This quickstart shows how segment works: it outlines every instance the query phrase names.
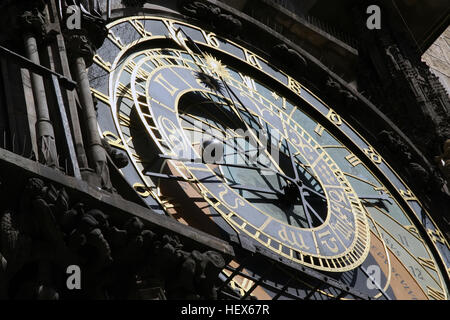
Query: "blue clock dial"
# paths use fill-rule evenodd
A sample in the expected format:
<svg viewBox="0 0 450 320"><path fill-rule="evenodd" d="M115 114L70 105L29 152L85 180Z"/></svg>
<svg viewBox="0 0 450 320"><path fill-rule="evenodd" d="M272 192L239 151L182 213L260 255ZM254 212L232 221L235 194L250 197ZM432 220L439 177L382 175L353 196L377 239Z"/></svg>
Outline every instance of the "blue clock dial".
<svg viewBox="0 0 450 320"><path fill-rule="evenodd" d="M98 99L100 129L105 139L114 147L126 152L131 161L122 171L136 191L156 212L173 216L182 222L191 224L213 233L211 222L221 231L216 234L244 235L282 261L319 270L343 284L377 299L447 299L450 262L450 252L448 243L413 193L377 151L331 107L290 76L247 48L192 25L173 20L150 17L131 17L111 22L109 39L99 51L90 70L94 94ZM301 297L310 295L311 285L304 283L290 289ZM315 289L319 298L333 298L337 295L331 288ZM233 284L245 296L251 285L235 277ZM187 34L202 52L194 52L187 42ZM182 197L191 199L192 207L176 202ZM277 296L266 289L260 289L261 297ZM259 269L256 263L249 272Z"/></svg>

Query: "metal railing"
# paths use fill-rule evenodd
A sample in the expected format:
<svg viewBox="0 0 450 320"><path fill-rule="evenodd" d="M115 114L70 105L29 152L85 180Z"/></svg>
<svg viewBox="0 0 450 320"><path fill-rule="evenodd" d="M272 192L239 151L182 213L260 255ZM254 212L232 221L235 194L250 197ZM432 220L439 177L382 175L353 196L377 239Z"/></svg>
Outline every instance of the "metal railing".
<svg viewBox="0 0 450 320"><path fill-rule="evenodd" d="M64 136L65 143L67 148L67 158L62 161L65 164L63 168L59 168L69 174L77 178L81 178L81 175L77 160L75 149L72 137L71 128L67 115L62 93L61 86L65 89L72 91L77 87L77 83L70 79L44 66L37 64L26 58L0 45L0 57L4 58L8 61L16 64L20 67L28 70L50 80L55 98L58 108L58 121L60 121ZM15 134L12 135L10 144L7 140L7 132L4 130L0 141L0 147L8 150L27 158L34 158L34 154L25 154L26 138L24 140L22 150L16 150ZM30 145L31 143L31 136L30 138Z"/></svg>

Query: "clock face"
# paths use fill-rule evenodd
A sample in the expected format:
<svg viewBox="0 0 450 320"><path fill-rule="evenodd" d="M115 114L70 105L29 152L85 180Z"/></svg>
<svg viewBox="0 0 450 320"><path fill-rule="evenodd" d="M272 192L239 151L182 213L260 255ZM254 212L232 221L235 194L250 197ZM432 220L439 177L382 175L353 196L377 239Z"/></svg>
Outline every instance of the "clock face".
<svg viewBox="0 0 450 320"><path fill-rule="evenodd" d="M124 18L111 23L109 37L99 50L89 71L92 90L98 101L99 130L106 141L129 156L130 164L121 170L124 176L135 190L155 212L173 216L178 220L225 239L236 236L251 239L255 246L264 248L272 260L278 264L317 270L371 298L388 299L447 299L450 258L448 243L410 190L372 146L329 106L296 80L247 48L202 29L179 21L141 16ZM282 287L291 279L287 275L265 276L269 281L256 283L254 275L264 273L257 262L247 264L239 276L228 271L239 266L240 262L237 258L232 267L222 273L224 277L233 277L229 283L242 295L253 294L261 298L298 297L334 298L338 295L330 288L314 288L314 295L310 294L311 284L294 281L284 289L296 293L280 294L273 291L267 283L280 283Z"/></svg>

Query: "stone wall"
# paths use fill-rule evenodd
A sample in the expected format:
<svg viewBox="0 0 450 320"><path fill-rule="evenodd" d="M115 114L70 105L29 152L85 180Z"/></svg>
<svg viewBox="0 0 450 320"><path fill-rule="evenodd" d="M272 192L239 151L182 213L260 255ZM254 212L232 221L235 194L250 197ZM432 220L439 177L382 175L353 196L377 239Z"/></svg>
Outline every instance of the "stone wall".
<svg viewBox="0 0 450 320"><path fill-rule="evenodd" d="M444 33L435 41L425 53L421 59L428 64L432 71L440 80L447 91L448 94L450 94L450 27L448 27Z"/></svg>

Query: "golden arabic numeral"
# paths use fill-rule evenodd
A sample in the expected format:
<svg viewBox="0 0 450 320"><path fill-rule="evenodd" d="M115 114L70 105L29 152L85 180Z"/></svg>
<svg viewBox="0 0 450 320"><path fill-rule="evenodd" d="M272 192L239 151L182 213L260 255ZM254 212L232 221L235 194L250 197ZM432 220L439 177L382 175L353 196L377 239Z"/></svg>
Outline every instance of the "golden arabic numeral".
<svg viewBox="0 0 450 320"><path fill-rule="evenodd" d="M410 190L405 190L399 189L401 190L398 190L400 194L405 201L414 201L418 199L414 196Z"/></svg>
<svg viewBox="0 0 450 320"><path fill-rule="evenodd" d="M141 197L146 198L149 196L150 196L151 193L148 187L141 183L136 183L132 185L134 189Z"/></svg>
<svg viewBox="0 0 450 320"><path fill-rule="evenodd" d="M260 64L256 55L246 50L245 51L245 56L247 63L248 63L253 66L261 70L262 70L262 68Z"/></svg>
<svg viewBox="0 0 450 320"><path fill-rule="evenodd" d="M215 34L211 32L209 33L208 33L203 30L202 31L203 35L207 44L213 47L218 48L220 47L220 43Z"/></svg>
<svg viewBox="0 0 450 320"><path fill-rule="evenodd" d="M431 298L435 299L436 300L445 300L446 298L445 293L437 289L432 288L428 286L427 287L427 295Z"/></svg>
<svg viewBox="0 0 450 320"><path fill-rule="evenodd" d="M364 151L366 154L372 161L373 162L377 164L381 164L383 160L381 156L374 150L372 146L367 147L369 148L364 149Z"/></svg>
<svg viewBox="0 0 450 320"><path fill-rule="evenodd" d="M443 244L447 243L446 242L444 237L442 233L439 229L434 230L430 229L427 229L427 232L429 236L434 243L439 242Z"/></svg>
<svg viewBox="0 0 450 320"><path fill-rule="evenodd" d="M110 145L123 150L126 151L128 151L127 150L121 138L120 138L116 135L113 133L109 131L104 131L102 135ZM131 140L131 136L126 143L127 145L130 140Z"/></svg>
<svg viewBox="0 0 450 320"><path fill-rule="evenodd" d="M328 119L332 122L337 126L341 126L342 124L342 120L340 116L332 109L329 109L329 111L327 115L327 119Z"/></svg>
<svg viewBox="0 0 450 320"><path fill-rule="evenodd" d="M294 79L293 78L288 76L288 85L289 89L290 89L294 92L299 95L301 94L302 88L299 82L298 82Z"/></svg>
<svg viewBox="0 0 450 320"><path fill-rule="evenodd" d="M419 238L420 241L421 239L421 238L418 231L415 226L410 225L409 226L405 226L403 227L407 230L417 238Z"/></svg>

